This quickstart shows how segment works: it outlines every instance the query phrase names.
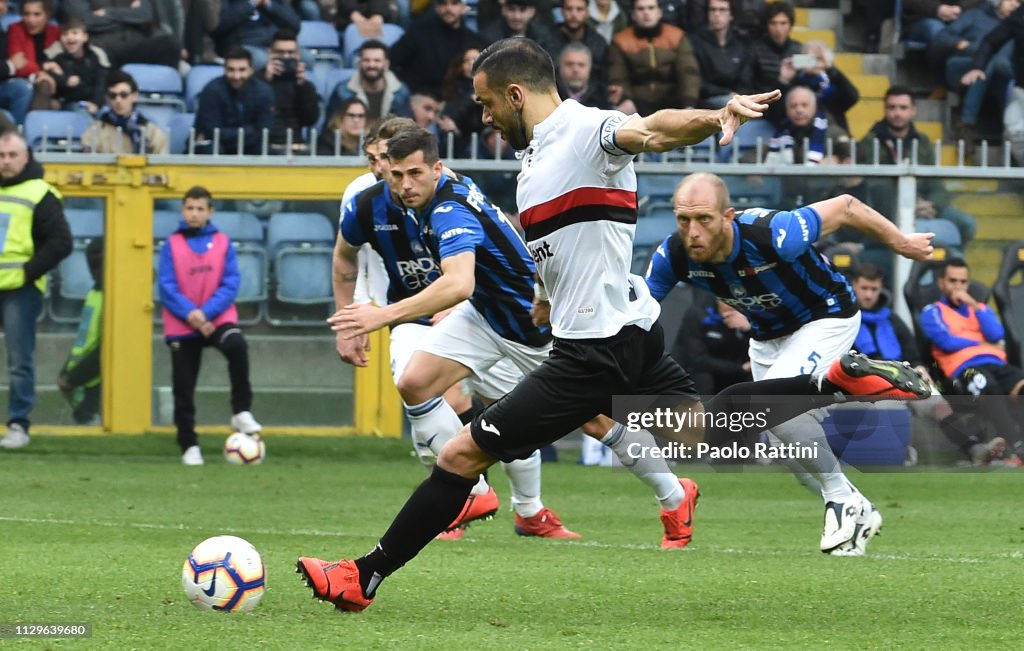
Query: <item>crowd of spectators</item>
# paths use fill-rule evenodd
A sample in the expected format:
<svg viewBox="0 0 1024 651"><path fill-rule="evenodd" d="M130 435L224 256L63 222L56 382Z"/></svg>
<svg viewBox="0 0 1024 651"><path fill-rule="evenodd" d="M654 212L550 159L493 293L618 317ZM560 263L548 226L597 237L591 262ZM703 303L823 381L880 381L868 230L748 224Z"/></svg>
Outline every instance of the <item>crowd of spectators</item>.
<svg viewBox="0 0 1024 651"><path fill-rule="evenodd" d="M484 129L473 101L469 70L476 55L493 40L522 34L536 40L552 54L563 95L594 106L646 113L665 107L722 106L731 94L771 88L809 87L816 93L818 107L834 124L845 127L845 111L857 101L856 89L833 65L832 54L824 45L803 46L790 38L795 9L785 2L713 0L676 3L647 0L478 0L472 12L465 0L436 0L412 4L420 11L413 16L409 0L23 0L16 9L22 20L11 22L5 32L8 66L0 72L0 106L20 125L30 109L73 110L110 121L106 76L126 64L149 63L173 67L184 76L194 64L223 65L223 76L210 82L200 95L193 125L199 138L195 152L238 152L241 133L243 152L257 152L269 140L270 153L349 150L346 117L354 97L365 107L364 134L386 115L405 115L438 134L445 152L448 135L454 136L455 156L486 155L502 146ZM342 45L332 59L300 48L297 36L304 20L326 21L337 29ZM773 131L785 128L784 102L770 115ZM818 63L797 69L792 56L807 52ZM331 67L351 70L348 77L330 76ZM165 115L153 117L159 129L169 130ZM311 138L337 127L343 136ZM399 37L389 37L388 25L398 25ZM0 0L0 15L8 10L8 0ZM133 122L147 114L143 92L141 114ZM344 39L358 39L350 49ZM353 50L350 61L340 55Z"/></svg>

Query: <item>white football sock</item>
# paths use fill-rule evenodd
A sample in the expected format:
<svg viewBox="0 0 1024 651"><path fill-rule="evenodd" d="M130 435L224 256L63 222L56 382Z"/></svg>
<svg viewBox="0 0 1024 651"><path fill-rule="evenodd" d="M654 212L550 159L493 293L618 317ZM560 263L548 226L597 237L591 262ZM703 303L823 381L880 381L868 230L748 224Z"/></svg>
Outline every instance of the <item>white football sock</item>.
<svg viewBox="0 0 1024 651"><path fill-rule="evenodd" d="M405 405L405 410L411 424L411 436L417 456L425 467L431 468L445 443L456 435L462 428L461 421L448 403L442 398L438 397L418 405Z"/></svg>
<svg viewBox="0 0 1024 651"><path fill-rule="evenodd" d="M856 490L842 471L840 463L832 451L820 421L811 414L803 414L773 428L770 432L784 443L792 443L810 447L816 445L817 454L810 458L794 460L796 464L820 483L820 491L823 501L844 502L851 497ZM813 486L798 476L798 480L809 488Z"/></svg>
<svg viewBox="0 0 1024 651"><path fill-rule="evenodd" d="M659 446L652 434L645 429L630 433L623 424L616 423L600 441L611 448L623 466L629 469L638 478L653 489L662 509L669 511L677 509L685 497L685 493L678 479L672 472L664 459L646 457L639 459L629 454L631 450L635 453L639 450L650 450Z"/></svg>
<svg viewBox="0 0 1024 651"><path fill-rule="evenodd" d="M524 518L532 517L538 513L544 508L541 499L541 455L539 451L535 451L531 456L524 460L518 460L502 464L508 477L511 491L511 502L516 514Z"/></svg>

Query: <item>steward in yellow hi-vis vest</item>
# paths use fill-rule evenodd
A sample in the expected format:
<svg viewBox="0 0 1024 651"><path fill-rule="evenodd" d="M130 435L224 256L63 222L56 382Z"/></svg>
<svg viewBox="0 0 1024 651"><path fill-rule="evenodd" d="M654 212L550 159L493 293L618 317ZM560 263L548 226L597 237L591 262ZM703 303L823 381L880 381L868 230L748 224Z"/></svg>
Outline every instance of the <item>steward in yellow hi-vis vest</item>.
<svg viewBox="0 0 1024 651"><path fill-rule="evenodd" d="M41 311L47 273L72 252L72 240L69 226L65 218L60 193L43 179L43 168L32 156L22 136L13 131L0 134L0 317L5 334L10 388L6 434L0 440L0 449L20 448L28 444L29 415L35 403L34 352L37 319Z"/></svg>

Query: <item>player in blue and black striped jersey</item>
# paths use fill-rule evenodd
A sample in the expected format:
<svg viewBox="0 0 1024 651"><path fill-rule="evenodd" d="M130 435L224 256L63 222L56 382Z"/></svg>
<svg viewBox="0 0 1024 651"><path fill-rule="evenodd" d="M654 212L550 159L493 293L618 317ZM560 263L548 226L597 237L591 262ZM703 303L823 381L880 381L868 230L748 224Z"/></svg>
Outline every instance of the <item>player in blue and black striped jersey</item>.
<svg viewBox="0 0 1024 651"><path fill-rule="evenodd" d="M754 380L824 374L853 344L860 327L860 314L850 285L830 261L813 248L813 242L843 226L854 227L881 240L897 253L913 259L925 260L931 253L932 233L903 233L885 217L848 194L789 211L754 209L737 213L731 205L725 181L713 174L701 173L688 176L677 189L672 202L679 228L657 248L645 277L653 295L661 301L678 282L686 282L711 293L743 313L751 323L750 362ZM868 541L881 525L881 516L845 477L828 445L818 418L809 413L772 428L771 433L785 443L818 444L817 458L800 460L794 471L805 485L819 489L826 504L821 550L839 555L862 554ZM857 536L849 543L847 513L853 513L867 536Z"/></svg>

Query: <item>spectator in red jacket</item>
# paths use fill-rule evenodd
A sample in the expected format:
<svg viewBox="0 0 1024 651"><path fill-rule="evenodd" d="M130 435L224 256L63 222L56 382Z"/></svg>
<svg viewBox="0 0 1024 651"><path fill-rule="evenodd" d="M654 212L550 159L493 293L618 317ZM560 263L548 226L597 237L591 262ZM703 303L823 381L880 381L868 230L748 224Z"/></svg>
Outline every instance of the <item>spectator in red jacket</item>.
<svg viewBox="0 0 1024 651"><path fill-rule="evenodd" d="M60 28L49 23L54 10L49 0L25 0L21 6L21 22L12 23L8 29L9 47L8 55L15 64L15 76L25 78L37 75L36 79L47 74L42 72L41 65L46 59L43 51L60 38Z"/></svg>

